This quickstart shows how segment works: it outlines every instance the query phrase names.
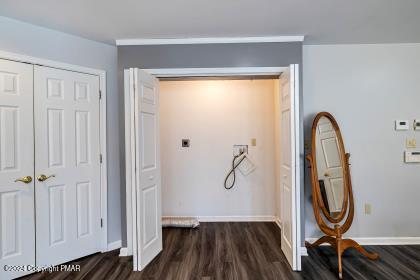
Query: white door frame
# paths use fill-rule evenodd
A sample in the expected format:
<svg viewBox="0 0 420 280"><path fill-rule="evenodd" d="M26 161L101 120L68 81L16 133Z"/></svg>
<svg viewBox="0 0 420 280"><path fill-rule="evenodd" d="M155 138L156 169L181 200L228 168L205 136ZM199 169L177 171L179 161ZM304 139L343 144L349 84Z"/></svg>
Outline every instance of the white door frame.
<svg viewBox="0 0 420 280"><path fill-rule="evenodd" d="M133 203L132 196L132 177L133 157L132 159L133 149L132 142L133 128L130 121L133 113L133 106L129 91L126 87L132 88L134 84L129 84L129 69L125 69L124 72L125 127L126 179L126 203L127 237L127 247L121 249L120 256L129 256L133 254L133 222L132 207ZM290 67L227 67L223 68L170 68L140 69L158 78L200 77L246 76L280 76L280 74ZM296 186L295 203L296 207L295 216L296 221L301 218L300 204L300 200L303 190L301 188L300 167L300 136L298 132L294 140L295 144L297 157L296 178ZM301 220L297 226L296 239L297 243L296 254L296 258L300 259L302 255L301 250ZM295 106L300 106L299 101L299 79L295 80L297 93ZM298 261L298 266L295 270L301 270L300 261Z"/></svg>
<svg viewBox="0 0 420 280"><path fill-rule="evenodd" d="M101 251L104 252L108 251L107 228L107 173L107 148L106 116L106 71L98 69L91 68L70 64L29 56L8 52L0 51L0 59L3 59L26 63L43 66L65 70L77 72L99 76L100 83L99 88L101 93L100 106L100 149L102 157L100 185L101 193L101 217L102 221L101 234Z"/></svg>

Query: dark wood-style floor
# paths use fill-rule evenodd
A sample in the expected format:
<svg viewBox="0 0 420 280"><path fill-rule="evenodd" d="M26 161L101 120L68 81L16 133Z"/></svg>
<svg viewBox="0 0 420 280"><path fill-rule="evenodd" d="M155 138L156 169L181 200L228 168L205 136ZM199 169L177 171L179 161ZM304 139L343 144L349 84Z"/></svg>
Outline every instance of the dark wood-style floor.
<svg viewBox="0 0 420 280"><path fill-rule="evenodd" d="M163 229L164 250L141 272L132 272L132 257L118 257L118 250L102 254L97 254L83 258L71 263L81 265L81 272L70 272L40 273L27 276L22 279L138 279L224 279L252 280L269 279L337 279L337 260L335 252L329 246L309 251L309 257L304 257L302 261L302 272L292 272L280 248L280 231L275 223L201 223L200 229ZM345 253L343 258L344 272L344 279L420 279L420 246L370 246L366 248L380 254L380 261L369 261L355 251L351 250Z"/></svg>

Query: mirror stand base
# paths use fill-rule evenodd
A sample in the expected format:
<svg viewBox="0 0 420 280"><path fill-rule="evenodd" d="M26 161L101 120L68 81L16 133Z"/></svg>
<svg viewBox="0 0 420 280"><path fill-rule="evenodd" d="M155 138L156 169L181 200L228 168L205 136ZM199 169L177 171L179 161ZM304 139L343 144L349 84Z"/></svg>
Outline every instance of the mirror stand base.
<svg viewBox="0 0 420 280"><path fill-rule="evenodd" d="M366 257L371 260L377 260L380 256L376 253L370 253L367 251L359 244L355 241L351 239L342 239L341 234L338 234L337 237L327 236L323 236L313 243L305 242L305 247L309 249L316 248L323 244L327 243L331 245L337 252L338 257L338 261L339 279L342 279L342 260L341 262L343 252L349 248L353 248Z"/></svg>

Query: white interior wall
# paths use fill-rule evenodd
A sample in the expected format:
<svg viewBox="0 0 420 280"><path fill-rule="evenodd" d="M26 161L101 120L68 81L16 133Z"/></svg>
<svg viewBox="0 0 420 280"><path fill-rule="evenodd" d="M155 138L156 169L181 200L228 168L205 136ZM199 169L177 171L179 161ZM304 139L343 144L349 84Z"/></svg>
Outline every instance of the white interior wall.
<svg viewBox="0 0 420 280"><path fill-rule="evenodd" d="M320 111L329 111L335 116L342 132L346 151L350 153L351 175L353 185L355 205L355 215L352 227L346 235L352 237L420 237L420 225L418 216L420 192L420 164L403 164L403 154L407 138L415 138L420 144L420 131L413 131L412 125L409 131L394 131L394 120L399 119L406 119L412 124L413 120L420 117L420 44L389 44L385 45L338 45L304 46L303 51L304 71L304 99L306 136L307 142L310 138L310 129L314 115ZM306 237L317 237L321 234L315 222L310 199L311 191L309 178L307 175L305 192L306 212ZM372 204L372 213L368 216L364 212L364 203Z"/></svg>
<svg viewBox="0 0 420 280"><path fill-rule="evenodd" d="M273 217L276 211L275 206L274 105L275 80L196 80L194 81L160 81L161 158L162 162L162 200L164 216L262 216ZM249 155L256 161L257 169L245 178L238 170L236 186L231 190L225 190L223 186L224 179L231 165L232 157L232 148L233 144L249 144ZM191 147L181 148L181 141L184 137L191 140ZM257 139L256 147L250 146L252 137Z"/></svg>

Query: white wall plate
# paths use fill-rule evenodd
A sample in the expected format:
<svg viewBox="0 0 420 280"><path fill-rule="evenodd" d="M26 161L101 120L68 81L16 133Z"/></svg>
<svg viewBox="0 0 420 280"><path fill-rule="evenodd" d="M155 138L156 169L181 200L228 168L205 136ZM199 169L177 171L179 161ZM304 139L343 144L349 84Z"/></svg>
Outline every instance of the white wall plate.
<svg viewBox="0 0 420 280"><path fill-rule="evenodd" d="M420 151L405 151L405 163L420 163Z"/></svg>
<svg viewBox="0 0 420 280"><path fill-rule="evenodd" d="M404 131L409 130L409 121L407 120L396 120L395 123L395 130L400 131Z"/></svg>
<svg viewBox="0 0 420 280"><path fill-rule="evenodd" d="M250 158L248 154L245 154L244 157L243 161L241 163L238 167L238 168L243 175L246 176L248 175L255 170L256 167L254 163Z"/></svg>

